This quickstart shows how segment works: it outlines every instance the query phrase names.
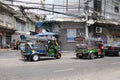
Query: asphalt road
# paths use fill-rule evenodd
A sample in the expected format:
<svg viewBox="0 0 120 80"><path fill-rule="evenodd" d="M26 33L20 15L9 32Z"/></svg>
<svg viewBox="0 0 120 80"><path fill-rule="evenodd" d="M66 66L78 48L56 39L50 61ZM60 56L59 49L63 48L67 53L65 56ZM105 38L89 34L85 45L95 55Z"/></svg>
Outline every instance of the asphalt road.
<svg viewBox="0 0 120 80"><path fill-rule="evenodd" d="M36 62L25 61L22 59L20 54L17 54L17 51L12 51L8 50L6 51L0 52L0 80L120 80L120 57L111 57L99 58L94 60L82 59L76 59L74 53L65 53L63 54L61 59L56 59L58 60L51 58L42 58L40 61Z"/></svg>

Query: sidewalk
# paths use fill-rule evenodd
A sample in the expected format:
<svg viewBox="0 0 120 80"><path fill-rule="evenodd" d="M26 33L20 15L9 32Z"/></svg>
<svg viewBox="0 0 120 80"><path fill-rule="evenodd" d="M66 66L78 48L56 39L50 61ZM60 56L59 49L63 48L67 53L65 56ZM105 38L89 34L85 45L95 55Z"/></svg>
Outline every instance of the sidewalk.
<svg viewBox="0 0 120 80"><path fill-rule="evenodd" d="M0 52L5 51L11 51L13 49L9 48L7 49L0 49Z"/></svg>

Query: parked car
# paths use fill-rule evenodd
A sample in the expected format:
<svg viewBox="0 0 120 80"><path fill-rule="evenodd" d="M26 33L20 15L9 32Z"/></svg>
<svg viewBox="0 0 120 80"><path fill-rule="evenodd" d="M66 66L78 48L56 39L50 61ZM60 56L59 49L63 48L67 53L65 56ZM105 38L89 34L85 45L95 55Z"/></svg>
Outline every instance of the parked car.
<svg viewBox="0 0 120 80"><path fill-rule="evenodd" d="M120 56L120 42L112 42L108 44L106 44L104 45L105 49L105 55L107 56L111 56L109 55L114 56Z"/></svg>

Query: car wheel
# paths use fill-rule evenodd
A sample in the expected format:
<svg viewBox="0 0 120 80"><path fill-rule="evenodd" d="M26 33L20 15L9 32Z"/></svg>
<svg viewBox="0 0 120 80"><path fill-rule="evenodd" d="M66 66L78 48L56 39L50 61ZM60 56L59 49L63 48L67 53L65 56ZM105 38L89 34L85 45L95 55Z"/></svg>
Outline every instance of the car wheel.
<svg viewBox="0 0 120 80"><path fill-rule="evenodd" d="M56 59L60 59L61 57L61 53L57 53L56 55Z"/></svg>
<svg viewBox="0 0 120 80"><path fill-rule="evenodd" d="M118 56L120 56L120 50L118 53Z"/></svg>
<svg viewBox="0 0 120 80"><path fill-rule="evenodd" d="M34 54L33 56L32 54L32 60L34 61L38 61L39 59L39 55L38 54Z"/></svg>
<svg viewBox="0 0 120 80"><path fill-rule="evenodd" d="M92 52L89 56L90 59L95 59L95 54L93 53Z"/></svg>

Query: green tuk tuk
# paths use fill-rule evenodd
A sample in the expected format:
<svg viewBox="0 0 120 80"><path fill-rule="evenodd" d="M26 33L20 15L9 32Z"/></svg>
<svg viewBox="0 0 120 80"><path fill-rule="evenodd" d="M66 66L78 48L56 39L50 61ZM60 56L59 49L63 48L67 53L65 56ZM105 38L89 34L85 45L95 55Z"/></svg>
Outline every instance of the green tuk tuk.
<svg viewBox="0 0 120 80"><path fill-rule="evenodd" d="M95 39L90 38L92 39L87 39L80 37L78 37L75 39L77 43L76 44L76 48L75 53L76 51L76 57L79 58L83 58L94 59L99 57L103 58L105 54L104 51L104 46L101 44L99 43L102 42Z"/></svg>

